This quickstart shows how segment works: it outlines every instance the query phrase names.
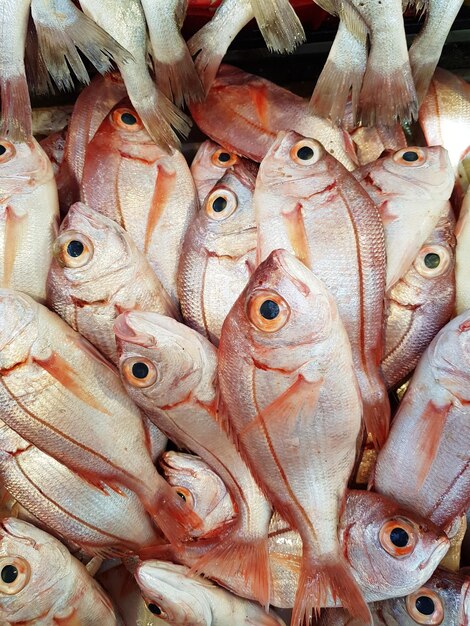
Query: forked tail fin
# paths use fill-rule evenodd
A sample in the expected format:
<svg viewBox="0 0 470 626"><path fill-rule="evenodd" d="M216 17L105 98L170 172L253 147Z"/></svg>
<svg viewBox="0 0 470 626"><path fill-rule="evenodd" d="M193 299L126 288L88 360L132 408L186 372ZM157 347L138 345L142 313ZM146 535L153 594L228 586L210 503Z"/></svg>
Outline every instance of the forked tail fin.
<svg viewBox="0 0 470 626"><path fill-rule="evenodd" d="M288 0L251 0L251 4L259 27L265 41L269 49L276 52L291 52L299 45L305 41L305 33L301 23L297 15Z"/></svg>

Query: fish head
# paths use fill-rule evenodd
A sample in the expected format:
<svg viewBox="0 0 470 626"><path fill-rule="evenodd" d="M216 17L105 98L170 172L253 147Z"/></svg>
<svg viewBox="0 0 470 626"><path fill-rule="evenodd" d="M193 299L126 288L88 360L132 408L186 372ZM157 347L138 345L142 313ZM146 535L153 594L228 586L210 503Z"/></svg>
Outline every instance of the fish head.
<svg viewBox="0 0 470 626"><path fill-rule="evenodd" d="M0 200L4 201L8 197L14 194L25 193L30 193L40 186L54 179L52 166L45 152L33 137L24 142L13 142L6 138L0 137Z"/></svg>
<svg viewBox="0 0 470 626"><path fill-rule="evenodd" d="M202 402L212 402L215 397L216 352L212 345L195 331L171 318L151 312L133 310L123 313L117 318L114 328L118 350L120 356L119 365L121 376L127 391L140 407L146 410L169 408L185 401L192 396Z"/></svg>
<svg viewBox="0 0 470 626"><path fill-rule="evenodd" d="M214 181L214 183L221 178L228 169L241 160L235 153L225 149L218 144L207 139L199 148L191 164L191 172L195 180L197 187L201 184L207 184L208 181Z"/></svg>
<svg viewBox="0 0 470 626"><path fill-rule="evenodd" d="M417 589L428 580L449 548L449 539L437 526L415 514L408 511L391 500L379 494L368 492L357 492L351 491L348 496L348 505L341 520L342 541L349 561L354 567L361 588L368 591L370 596L381 598L403 596Z"/></svg>
<svg viewBox="0 0 470 626"><path fill-rule="evenodd" d="M135 577L144 598L151 613L176 626L211 626L213 622L213 615L211 605L207 595L214 589L214 585L205 579L189 577L187 567L166 562L152 560L140 563L137 567Z"/></svg>
<svg viewBox="0 0 470 626"><path fill-rule="evenodd" d="M197 456L173 451L167 451L160 458L160 465L167 481L198 515L203 522L203 528L198 530L198 534L205 534L230 521L235 515L232 499L223 481L204 461Z"/></svg>
<svg viewBox="0 0 470 626"><path fill-rule="evenodd" d="M0 289L0 369L3 373L26 361L30 355L34 344L39 334L38 310L39 306L34 300L25 294L9 289Z"/></svg>
<svg viewBox="0 0 470 626"><path fill-rule="evenodd" d="M61 225L59 235L53 245L54 260L49 281L49 288L80 298L88 302L107 300L116 292L126 279L131 278L138 258L137 249L128 235L117 223L82 203L75 203L69 210Z"/></svg>
<svg viewBox="0 0 470 626"><path fill-rule="evenodd" d="M67 549L59 541L32 525L14 518L6 518L0 522L0 623L29 623L53 612L54 606L63 600L65 579L70 573L72 558Z"/></svg>

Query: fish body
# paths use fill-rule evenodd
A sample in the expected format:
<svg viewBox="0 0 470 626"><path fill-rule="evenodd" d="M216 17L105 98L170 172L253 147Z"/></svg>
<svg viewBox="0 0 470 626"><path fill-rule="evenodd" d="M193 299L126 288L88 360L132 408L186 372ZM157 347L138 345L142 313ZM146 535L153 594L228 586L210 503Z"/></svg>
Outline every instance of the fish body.
<svg viewBox="0 0 470 626"><path fill-rule="evenodd" d="M390 289L409 269L424 243L431 234L446 207L453 189L453 174L447 151L439 146L424 148L410 146L357 169L353 173L378 208L384 226L387 257L386 292Z"/></svg>
<svg viewBox="0 0 470 626"><path fill-rule="evenodd" d="M222 65L205 102L201 104L193 103L190 108L193 118L202 131L213 140L228 150L258 162L262 160L275 140L279 131L292 129L306 136L314 137L324 145L326 150L330 152L351 171L356 165L354 149L348 134L335 126L330 122L312 114L305 100L265 79L224 64Z"/></svg>
<svg viewBox="0 0 470 626"><path fill-rule="evenodd" d="M96 486L127 487L136 492L148 512L152 514L169 539L184 534L182 527L197 524L197 520L155 470L149 452L149 438L144 429L140 412L127 395L116 372L91 345L56 315L24 294L4 289L0 291L0 404L3 421L25 439Z"/></svg>
<svg viewBox="0 0 470 626"><path fill-rule="evenodd" d="M65 149L65 131L63 130L51 134L40 142L40 146L45 152L51 163L56 181L63 158Z"/></svg>
<svg viewBox="0 0 470 626"><path fill-rule="evenodd" d="M188 577L189 569L183 566L161 561L152 560L139 563L135 573L135 577L150 610L155 612L174 626L224 626L228 624L235 626L285 626L284 622L273 613L267 613L259 605L231 594L226 590L201 577Z"/></svg>
<svg viewBox="0 0 470 626"><path fill-rule="evenodd" d="M114 363L118 361L113 325L118 315L126 310L139 309L155 311L176 318L178 313L150 266L145 256L139 251L127 232L115 222L81 203L76 203L69 210L62 224L54 248L55 256L50 269L48 280L48 302L52 309L57 313L73 328L97 347L104 356Z"/></svg>
<svg viewBox="0 0 470 626"><path fill-rule="evenodd" d="M419 513L444 528L449 529L455 519L469 508L469 484L470 480L468 446L469 429L467 416L470 404L468 376L470 313L466 311L446 325L436 336L425 352L418 365L397 413L387 443L378 456L374 481L376 490Z"/></svg>
<svg viewBox="0 0 470 626"><path fill-rule="evenodd" d="M230 492L239 513L234 523L211 541L207 541L197 569L204 572L208 562L215 561L217 569L226 574L241 571L246 578L252 578L258 587L257 599L265 605L269 598L269 585L267 537L271 508L261 493L235 445L221 427L216 415L216 350L205 338L186 326L156 313L132 311L120 315L115 325L120 361L119 365L122 379L128 393L157 426L181 448L190 450L201 456L222 479Z"/></svg>
<svg viewBox="0 0 470 626"><path fill-rule="evenodd" d="M302 565L292 621L296 626L325 604L329 592L338 596L351 613L367 622L369 613L361 593L340 550L337 534L337 525L347 483L354 462L356 441L361 425L362 403L354 372L350 344L333 299L321 281L290 253L284 250L275 250L257 268L224 322L219 348L219 380L222 402L222 412L230 429L234 432L241 450L258 482L268 496L275 510L299 532L303 542Z"/></svg>
<svg viewBox="0 0 470 626"><path fill-rule="evenodd" d="M296 255L323 281L334 297L351 343L355 369L363 398L365 425L380 448L387 436L390 411L385 388L379 369L382 352L382 329L385 274L385 248L383 227L378 213L372 201L350 173L315 140L305 138L294 132L281 133L261 164L254 196L255 211L258 225L258 248L260 261L264 259L275 249L284 248ZM298 155L310 157L304 161Z"/></svg>
<svg viewBox="0 0 470 626"><path fill-rule="evenodd" d="M457 240L455 265L456 277L456 314L462 314L466 309L470 309L470 260L469 256L470 252L470 194L468 191L461 208L460 214L455 233Z"/></svg>
<svg viewBox="0 0 470 626"><path fill-rule="evenodd" d="M219 180L223 177L227 170L239 162L240 158L234 152L229 152L217 144L207 139L199 148L191 164L191 173L195 183L198 195L200 205L203 204L207 196Z"/></svg>
<svg viewBox="0 0 470 626"><path fill-rule="evenodd" d="M448 207L439 220L433 232L424 244L410 269L392 288L387 295L385 330L385 353L381 367L388 389L393 388L403 381L416 366L422 354L437 333L449 320L454 309L456 288L455 283L455 259L454 254L456 241L454 235L455 219L449 202Z"/></svg>
<svg viewBox="0 0 470 626"><path fill-rule="evenodd" d="M59 212L57 189L51 164L47 156L33 137L28 142L14 143L3 137L0 141L0 227L0 286L10 287L27 293L41 302L45 302L45 289L48 267L52 258L52 245L57 233Z"/></svg>
<svg viewBox="0 0 470 626"><path fill-rule="evenodd" d="M12 518L2 519L0 530L0 569L12 578L17 574L12 583L2 580L0 587L0 621L5 626L14 626L21 623L27 626L47 626L54 624L89 626L121 626L122 622L111 602L102 589L88 573L84 565L74 558L58 540L28 523Z"/></svg>
<svg viewBox="0 0 470 626"><path fill-rule="evenodd" d="M185 323L205 336L217 345L224 320L238 296L245 286L256 264L257 229L253 204L253 198L257 169L254 164L244 161L240 161L227 171L214 187L188 229L182 250L178 278L178 294Z"/></svg>
<svg viewBox="0 0 470 626"><path fill-rule="evenodd" d="M181 248L188 226L196 211L197 205L197 192L184 156L178 150L169 155L156 145L146 131L136 111L129 107L119 105L104 120L87 149L81 189L84 203L118 223L127 231L138 247L147 257L157 276L175 304L177 303L177 274Z"/></svg>

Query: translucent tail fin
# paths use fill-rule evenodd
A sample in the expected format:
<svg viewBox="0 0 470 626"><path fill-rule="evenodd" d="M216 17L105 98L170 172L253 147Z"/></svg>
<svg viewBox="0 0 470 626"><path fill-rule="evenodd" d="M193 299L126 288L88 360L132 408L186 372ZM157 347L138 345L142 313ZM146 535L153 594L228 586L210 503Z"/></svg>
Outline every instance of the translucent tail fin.
<svg viewBox="0 0 470 626"><path fill-rule="evenodd" d="M182 107L186 103L203 101L205 95L204 88L187 46L184 42L181 48L182 57L175 59L170 63L164 63L157 60L154 61L156 80L159 87L164 94L170 99L174 101L177 106Z"/></svg>
<svg viewBox="0 0 470 626"><path fill-rule="evenodd" d="M269 49L276 52L291 52L306 39L304 30L301 23L292 6L290 5L289 0L251 0L251 4L259 27L265 41Z"/></svg>
<svg viewBox="0 0 470 626"><path fill-rule="evenodd" d="M227 48L225 45L221 45L218 39L211 31L207 31L203 28L194 35L188 42L189 51L193 56L197 55L195 61L195 67L203 86L205 94L207 94L215 78Z"/></svg>
<svg viewBox="0 0 470 626"><path fill-rule="evenodd" d="M12 141L23 141L32 137L32 113L28 87L25 75L17 75L10 77L0 79L0 90L2 117L0 132L1 136L6 137Z"/></svg>
<svg viewBox="0 0 470 626"><path fill-rule="evenodd" d="M370 397L366 397L363 393L363 417L366 428L372 439L374 446L377 450L381 449L385 443L388 436L390 425L390 416L391 414L390 405L385 387L377 389L377 393Z"/></svg>

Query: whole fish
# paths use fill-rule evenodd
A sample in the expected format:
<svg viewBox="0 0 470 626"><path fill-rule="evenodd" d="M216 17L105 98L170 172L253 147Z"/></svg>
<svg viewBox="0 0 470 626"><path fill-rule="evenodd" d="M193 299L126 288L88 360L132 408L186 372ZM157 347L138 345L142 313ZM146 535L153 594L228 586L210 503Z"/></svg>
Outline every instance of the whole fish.
<svg viewBox="0 0 470 626"><path fill-rule="evenodd" d="M452 573L442 569L437 569L433 576L419 589L406 597L390 599L370 606L374 626L415 626L416 624L450 626L466 626L470 619L470 579L462 573ZM344 609L334 609L325 612L320 622L320 626L355 626L355 622L351 621Z"/></svg>
<svg viewBox="0 0 470 626"><path fill-rule="evenodd" d="M154 68L157 84L163 93L181 107L185 102L202 101L204 93L202 85L185 41L180 32L186 15L188 0L164 0L156 3L151 0L141 0L145 14L151 42Z"/></svg>
<svg viewBox="0 0 470 626"><path fill-rule="evenodd" d="M254 475L276 510L301 536L303 544L301 571L291 625L298 626L325 605L329 593L338 598L349 611L367 624L370 616L367 606L338 542L337 525L348 479L354 463L356 441L361 425L362 404L355 376L350 344L333 299L321 281L290 253L284 250L275 250L256 270L224 322L219 349L219 380L221 395L221 417L232 431Z"/></svg>
<svg viewBox="0 0 470 626"><path fill-rule="evenodd" d="M455 233L457 241L455 264L456 282L456 314L462 314L466 309L470 309L470 260L469 256L470 252L470 192L467 191L464 201L462 205L458 222L456 228Z"/></svg>
<svg viewBox="0 0 470 626"><path fill-rule="evenodd" d="M419 103L421 103L426 95L433 75L439 61L446 40L456 17L463 3L463 0L427 0L426 4L424 25L414 40L409 50L409 58Z"/></svg>
<svg viewBox="0 0 470 626"><path fill-rule="evenodd" d="M248 579L252 579L257 599L264 605L269 601L269 577L267 539L271 508L259 489L235 445L222 428L216 416L217 391L216 386L217 353L212 344L197 332L169 318L150 312L130 311L119 316L115 324L115 329L120 357L119 367L124 385L130 396L152 420L178 447L190 450L201 456L222 479L234 500L238 513L237 519L214 538L209 537L202 545L204 549L195 568L203 572L212 561L221 575L232 575L240 571Z"/></svg>
<svg viewBox="0 0 470 626"><path fill-rule="evenodd" d="M114 363L118 361L113 325L118 315L126 310L138 309L149 310L173 317L178 317L178 312L157 278L144 255L139 251L127 232L112 220L81 203L76 203L70 209L60 227L59 235L54 244L54 257L49 271L47 291L48 305L73 328L97 347L103 355Z"/></svg>
<svg viewBox="0 0 470 626"><path fill-rule="evenodd" d="M256 264L257 231L253 201L257 169L254 164L243 160L231 167L213 188L201 210L197 213L187 232L182 249L178 277L178 294L185 323L205 336L217 346L223 322L235 301L245 286Z"/></svg>
<svg viewBox="0 0 470 626"><path fill-rule="evenodd" d="M185 534L185 529L198 524L197 518L155 470L149 452L149 437L144 429L140 412L128 397L115 371L91 345L56 315L24 294L4 289L0 293L0 407L3 421L25 439L62 463L96 486L107 486L117 489L121 485L136 492L148 512L153 516L168 539L173 540Z"/></svg>
<svg viewBox="0 0 470 626"><path fill-rule="evenodd" d="M205 140L200 146L191 164L191 173L195 183L199 199L201 205L217 182L223 177L227 170L239 162L240 158L234 153L226 150L217 144L209 140Z"/></svg>
<svg viewBox="0 0 470 626"><path fill-rule="evenodd" d="M386 292L408 271L422 246L431 234L446 207L453 188L453 174L447 151L439 146L425 148L410 146L356 169L353 174L367 192L378 208L384 226L387 262Z"/></svg>
<svg viewBox="0 0 470 626"><path fill-rule="evenodd" d="M175 304L177 300L177 276L180 252L188 226L196 212L197 204L197 192L184 156L178 150L168 155L152 141L136 111L128 106L119 105L107 116L87 148L81 190L83 201L119 224L127 230L139 249L145 254L163 286Z"/></svg>
<svg viewBox="0 0 470 626"><path fill-rule="evenodd" d="M443 532L434 525L411 513L385 497L372 492L348 490L338 529L338 536L344 552L348 557L354 576L361 587L368 602L410 593L426 582L449 548L449 541ZM182 492L201 518L210 507L214 529L232 517L235 511L229 497L221 496L222 482L203 461L193 456L170 452L172 468L163 467L164 474L174 488ZM292 607L300 574L302 542L299 536L276 512L271 519L269 537L269 552L272 581L271 590L271 604L280 607ZM219 583L239 595L253 599L253 591L239 575L235 577L218 579ZM195 556L184 549L185 545L164 555L170 559L191 566ZM404 550L390 540L404 531L408 533L408 542ZM328 597L328 606L334 606L333 598ZM208 576L217 574L213 568Z"/></svg>
<svg viewBox="0 0 470 626"><path fill-rule="evenodd" d="M383 307L385 275L385 248L383 227L378 213L372 201L350 173L315 140L306 138L294 132L281 133L261 164L254 196L255 213L258 225L258 243L259 259L263 261L274 249L285 248L310 267L332 293L351 342L354 364L364 404L364 422L377 447L382 447L387 435L390 410L386 391L379 369L382 353Z"/></svg>
<svg viewBox="0 0 470 626"><path fill-rule="evenodd" d="M293 8L288 0L251 0L251 6L259 28L269 50L276 52L291 52L298 46L304 42L306 38L303 27Z"/></svg>
<svg viewBox="0 0 470 626"><path fill-rule="evenodd" d="M31 138L25 142L12 142L5 138L0 138L0 285L23 291L44 303L47 274L52 256L52 245L57 234L59 211L57 189L51 164L46 155L35 139Z"/></svg>
<svg viewBox="0 0 470 626"><path fill-rule="evenodd" d="M268 613L259 605L231 594L226 590L201 577L188 577L189 569L177 564L154 560L140 562L135 573L135 578L147 603L148 610L174 626L227 626L285 626L285 622L272 613Z"/></svg>
<svg viewBox="0 0 470 626"><path fill-rule="evenodd" d="M262 160L275 140L279 130L294 130L307 136L314 137L324 145L326 150L331 153L351 171L357 164L353 145L347 132L335 126L331 122L311 114L307 101L267 80L228 65L222 65L205 102L201 104L192 103L190 107L193 118L202 131L213 140L228 150L258 162Z"/></svg>
<svg viewBox="0 0 470 626"><path fill-rule="evenodd" d="M52 166L53 172L57 183L57 179L61 164L63 160L65 148L66 135L65 130L63 130L51 134L40 142L41 147L50 161Z"/></svg>
<svg viewBox="0 0 470 626"><path fill-rule="evenodd" d="M388 388L393 388L403 381L416 366L422 354L437 333L451 318L455 302L455 263L454 252L456 243L454 233L455 219L449 202L448 207L439 220L433 232L424 244L410 269L393 287L386 295L385 354L382 360L381 368Z"/></svg>
<svg viewBox="0 0 470 626"><path fill-rule="evenodd" d="M1 572L0 593L0 621L3 626L46 626L54 624L89 626L122 626L122 621L111 602L102 589L88 573L84 565L72 556L62 543L43 531L25 522L7 517L0 522L0 568Z"/></svg>
<svg viewBox="0 0 470 626"><path fill-rule="evenodd" d="M467 425L470 403L468 365L468 350L470 323L470 311L466 311L446 325L436 336L427 349L417 367L407 391L398 409L387 443L378 456L374 482L376 490L396 500L446 529L470 507L470 480L469 441L470 431Z"/></svg>
<svg viewBox="0 0 470 626"><path fill-rule="evenodd" d="M32 113L24 62L25 48L31 0L3 0L0 5L0 90L1 112L0 137L7 137L10 142L32 141Z"/></svg>
<svg viewBox="0 0 470 626"><path fill-rule="evenodd" d="M107 558L138 553L140 548L148 548L162 543L162 539L151 522L138 498L132 491L122 488L118 492L106 486L97 488L69 469L22 438L0 421L0 476L2 483L12 496L50 532L79 547L87 555Z"/></svg>
<svg viewBox="0 0 470 626"><path fill-rule="evenodd" d="M150 74L147 62L147 30L144 12L140 0L80 0L80 4L84 12L106 31L124 48L131 54L132 58L124 63L117 62L130 99L133 104L150 136L164 150L171 152L171 148L180 145L174 130L184 136L189 132L190 121L165 95L158 90Z"/></svg>

